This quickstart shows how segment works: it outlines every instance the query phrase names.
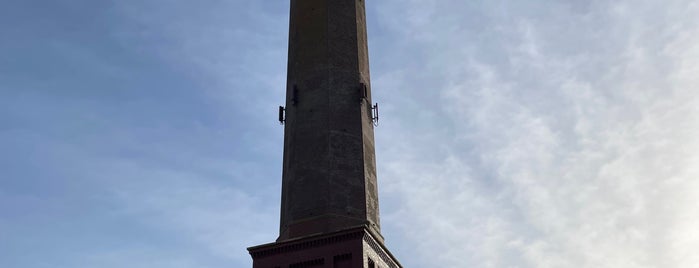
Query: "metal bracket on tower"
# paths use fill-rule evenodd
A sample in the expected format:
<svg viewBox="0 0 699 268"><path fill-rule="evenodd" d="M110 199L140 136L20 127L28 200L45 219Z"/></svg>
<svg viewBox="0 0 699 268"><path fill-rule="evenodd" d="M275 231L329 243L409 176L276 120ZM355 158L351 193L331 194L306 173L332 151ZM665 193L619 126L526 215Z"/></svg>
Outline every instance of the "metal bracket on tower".
<svg viewBox="0 0 699 268"><path fill-rule="evenodd" d="M279 121L281 125L285 125L284 124L286 121L285 114L286 108L285 110L284 106L279 106Z"/></svg>
<svg viewBox="0 0 699 268"><path fill-rule="evenodd" d="M360 83L360 89L359 87L360 93L360 102L364 100L368 99L368 90L366 84L362 83Z"/></svg>
<svg viewBox="0 0 699 268"><path fill-rule="evenodd" d="M379 120L379 107L377 102L371 109L372 113L372 121L374 125L374 126L378 126Z"/></svg>
<svg viewBox="0 0 699 268"><path fill-rule="evenodd" d="M298 102L299 101L298 96L298 89L297 85L294 85L292 91L292 105L294 105L295 106Z"/></svg>

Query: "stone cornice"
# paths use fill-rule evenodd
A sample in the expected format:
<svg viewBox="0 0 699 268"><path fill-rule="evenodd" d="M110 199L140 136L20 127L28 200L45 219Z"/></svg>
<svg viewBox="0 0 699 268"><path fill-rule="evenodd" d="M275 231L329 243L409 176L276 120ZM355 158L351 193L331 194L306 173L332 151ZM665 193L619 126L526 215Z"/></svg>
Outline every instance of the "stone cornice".
<svg viewBox="0 0 699 268"><path fill-rule="evenodd" d="M276 243L274 243L248 248L249 253L254 259L272 255L318 247L330 244L351 240L356 240L362 238L366 234L364 227L359 227L345 230L329 234L305 237Z"/></svg>
<svg viewBox="0 0 699 268"><path fill-rule="evenodd" d="M397 261L395 257L387 250L383 244L378 242L373 235L369 232L365 232L363 238L364 242L368 244L379 256L390 268L403 268Z"/></svg>
<svg viewBox="0 0 699 268"><path fill-rule="evenodd" d="M304 250L352 240L363 241L391 268L402 268L402 266L397 260L383 244L367 226L356 227L340 231L334 233L303 237L301 238L251 247L248 250L253 259L263 258L269 256L291 252Z"/></svg>

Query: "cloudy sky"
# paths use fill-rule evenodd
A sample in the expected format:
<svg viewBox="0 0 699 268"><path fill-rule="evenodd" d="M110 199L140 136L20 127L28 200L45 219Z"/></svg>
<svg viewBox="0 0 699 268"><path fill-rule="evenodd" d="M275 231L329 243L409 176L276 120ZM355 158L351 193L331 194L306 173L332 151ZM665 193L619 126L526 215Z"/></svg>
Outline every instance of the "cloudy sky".
<svg viewBox="0 0 699 268"><path fill-rule="evenodd" d="M381 124L376 132L383 233L391 250L406 267L665 267L694 268L699 262L699 10L699 2L692 0L608 0L526 1L504 0L367 0L374 99L382 105ZM276 121L276 107L284 102L289 1L231 0L190 1L176 0L103 1L85 0L3 0L0 6L0 267L35 268L109 268L252 267L245 247L274 241L277 237L283 130Z"/></svg>

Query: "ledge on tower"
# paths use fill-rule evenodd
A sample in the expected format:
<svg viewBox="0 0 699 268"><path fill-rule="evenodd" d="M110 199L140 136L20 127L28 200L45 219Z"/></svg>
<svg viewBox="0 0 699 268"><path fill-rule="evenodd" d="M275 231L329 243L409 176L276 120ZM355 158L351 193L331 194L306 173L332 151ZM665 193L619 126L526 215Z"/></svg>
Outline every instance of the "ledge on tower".
<svg viewBox="0 0 699 268"><path fill-rule="evenodd" d="M402 266L383 244L373 234L365 225L332 233L310 236L247 248L253 259L253 268L402 268Z"/></svg>

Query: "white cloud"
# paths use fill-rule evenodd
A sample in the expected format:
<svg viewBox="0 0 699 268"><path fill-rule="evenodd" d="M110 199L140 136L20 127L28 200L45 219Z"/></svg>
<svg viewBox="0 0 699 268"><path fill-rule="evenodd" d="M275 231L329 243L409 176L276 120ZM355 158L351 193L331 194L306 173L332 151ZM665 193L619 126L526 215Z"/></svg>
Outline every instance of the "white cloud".
<svg viewBox="0 0 699 268"><path fill-rule="evenodd" d="M390 70L387 78L375 70L375 89L402 108L385 110L384 118L395 119L378 130L380 177L384 186L384 225L403 230L399 238L387 236L390 245L419 265L459 267L694 267L699 260L693 249L699 247L699 236L693 227L699 224L699 135L698 26L699 5L690 1L594 1L584 5L557 3L473 3L446 0L429 2L383 1L376 12L387 15L392 10L412 10L411 16L382 16L379 23L407 42L414 41L415 45L395 54L411 55L430 68ZM392 94L419 94L414 86L428 84L440 103L415 103ZM409 111L418 108L434 109L436 123L414 119L424 111ZM474 13L478 20L467 17Z"/></svg>

